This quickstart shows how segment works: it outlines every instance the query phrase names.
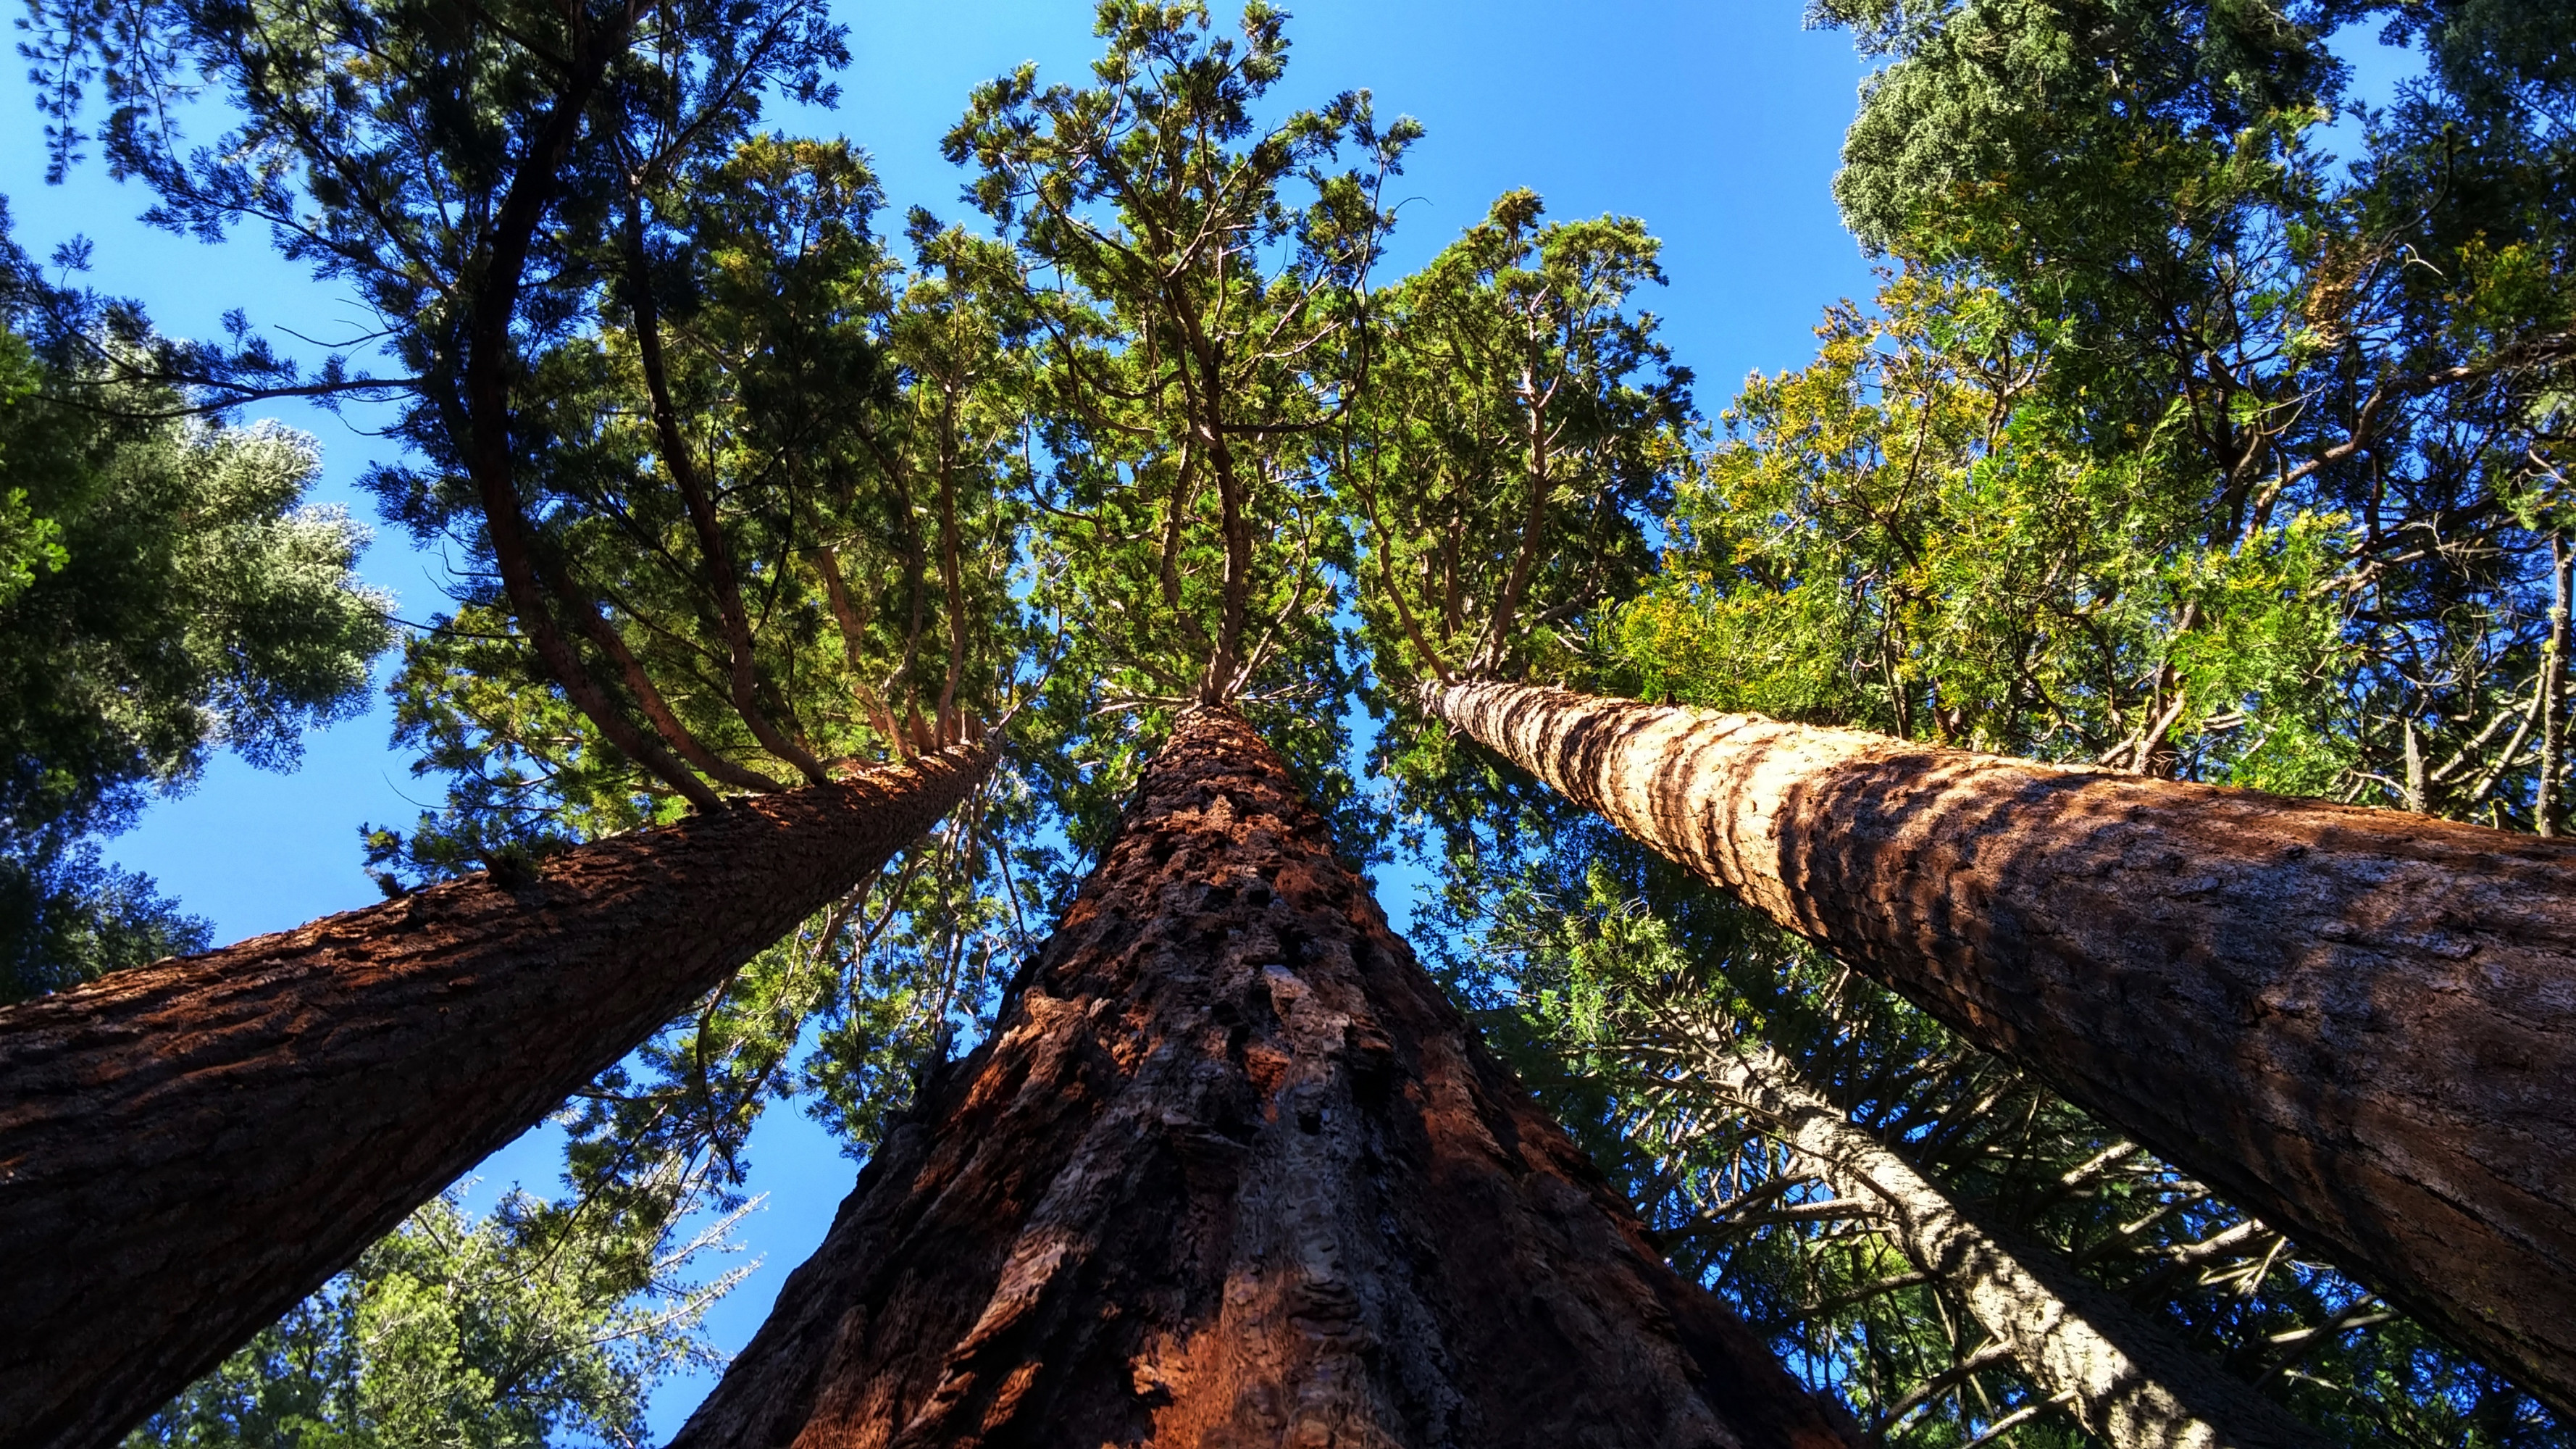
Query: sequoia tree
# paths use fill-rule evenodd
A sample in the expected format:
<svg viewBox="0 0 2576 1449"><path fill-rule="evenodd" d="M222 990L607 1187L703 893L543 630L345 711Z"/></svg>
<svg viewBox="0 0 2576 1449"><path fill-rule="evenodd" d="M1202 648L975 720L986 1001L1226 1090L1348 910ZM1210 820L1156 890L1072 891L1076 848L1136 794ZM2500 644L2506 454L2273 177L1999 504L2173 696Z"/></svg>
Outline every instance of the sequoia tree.
<svg viewBox="0 0 2576 1449"><path fill-rule="evenodd" d="M0 1183L0 1238L15 1265L5 1290L12 1322L0 1414L13 1443L82 1445L121 1433L322 1282L413 1209L526 1128L809 913L842 894L967 795L989 762L982 749L962 747L911 763L588 845L200 956L129 970L0 1014L0 1136L9 1170Z"/></svg>
<svg viewBox="0 0 2576 1449"><path fill-rule="evenodd" d="M379 858L431 879L472 872L378 908L62 995L0 1019L12 1089L0 1231L22 1273L6 1432L30 1442L79 1442L133 1423L484 1154L547 1112L809 914L834 905L978 786L993 758L969 719L993 708L1012 609L990 564L1010 546L991 499L992 432L951 388L942 428L913 426L880 345L898 302L870 230L875 185L848 149L751 136L759 94L775 84L815 97L840 40L812 5L740 7L531 7L474 15L165 6L128 40L219 85L241 122L224 147L190 153L152 106L117 112L110 159L155 185L164 222L210 232L248 217L393 322L387 347L411 376L353 377L338 358L304 377L261 347L141 361L209 407L281 391L392 396L412 458L373 477L393 516L487 566L412 653L404 727L461 770L450 810L409 839L379 834ZM574 849L570 839L659 822L663 828ZM924 542L913 488L934 494L934 542ZM902 764L842 780L872 755Z"/></svg>
<svg viewBox="0 0 2576 1449"><path fill-rule="evenodd" d="M1893 63L1867 91L1837 188L1856 230L1901 262L1877 310L1834 308L1815 366L1746 383L1717 448L1681 479L1664 571L1625 602L1618 583L1552 599L1500 662L1460 661L1425 627L1459 577L1446 558L1508 559L1516 532L1481 523L1437 553L1398 526L1359 571L1380 659L1427 683L1414 709L1442 718L1918 1001L2272 1224L2310 1243L2563 1407L2569 1343L2555 1334L2570 1281L2561 1161L2534 1172L2532 1147L2569 1141L2547 1083L2565 1070L2564 856L2529 840L2211 792L2221 841L2126 792L2160 787L1902 748L1890 735L2165 777L2198 777L2557 830L2567 765L2550 721L2563 706L2565 278L2564 84L2543 25L2508 27L2474 6L2416 28L2441 63L2365 136L2371 163L2344 177L2303 133L2335 103L2341 71L2315 34L2273 8L2069 4L1826 7ZM1794 756L1825 735L1747 719L1694 726L1642 706L1471 681L1539 677L1885 732L1838 773L1803 774ZM2177 976L2133 979L2068 968L2091 995L2048 1000L2013 941L2102 942L2121 929ZM1385 423L1375 496L1436 499L1463 447ZM2126 843L2127 896L2083 905L2019 895L2050 859ZM2395 942L2367 988L2347 975L2408 892L2421 940ZM2272 1129L2208 1114L2267 1072L2286 1114ZM2445 1234L2482 1268L2416 1253L2427 1191L2464 1217ZM1596 509L1552 524L1540 558L1601 559ZM2302 923L2288 907L2301 879L2324 889L2348 840L2353 883ZM1468 625L1529 612L1472 573ZM2450 988L2517 972L2452 1030ZM1508 795L1435 782L1452 823ZM2263 857L2252 818L2312 821ZM1458 369L1460 385L1509 396L1510 371ZM2083 798L2126 813L2104 823L2046 812ZM1409 771L1440 761L1402 736L1389 752ZM2170 1066L2213 1072L2195 1088L2157 1076ZM1959 806L1955 838L1928 824Z"/></svg>
<svg viewBox="0 0 2576 1449"><path fill-rule="evenodd" d="M2211 544L2206 500L2154 431L2122 434L2102 412L2094 346L2070 347L2052 312L1949 270L1909 264L1868 308L1830 308L1812 365L1746 382L1708 466L1679 490L1665 572L1606 626L1597 687L2031 756L2282 790L2405 803L2405 744L2391 729L2392 675L2451 659L2433 674L2514 703L2453 736L2416 732L2425 810L2533 826L2551 594L2547 553L2489 499L2459 517L2489 517L2494 531L2401 562L2329 512L2284 508ZM2037 1107L2061 1172L2115 1149L2125 1153L2106 1187L2160 1226L2195 1223L2158 1251L2198 1264L2147 1294L2189 1321L2196 1336L2317 1418L2358 1436L2436 1444L2475 1425L2548 1421L2480 1368L2430 1348L2415 1322L2330 1271L2335 1245L2299 1237L2283 1248L2254 1208L2064 1106L2040 1085L1993 1087L2001 1062L1953 1068L1894 1037L1887 1069L1911 1060L1956 1088L1928 1094L1913 1085L1869 1109L1917 1123L1989 1098ZM2139 1249L2062 1215L2048 1229L2100 1272ZM2409 474L2388 468L2382 521L2413 516L2408 532L2452 528L2395 491ZM2446 490L2509 477L2449 456L2422 485ZM1945 1147L1941 1166L1981 1192L1997 1190L1988 1171ZM2502 550L2535 546L2543 566L2530 575L2489 567ZM2547 369L2488 375L2485 386L2545 387ZM2230 1274L2235 1287L2182 1304L2173 1291ZM2143 1255L2115 1280L2146 1282L2159 1270ZM1959 1152L1991 1136L1968 1110ZM2453 1338L2470 1357L2515 1373L2488 1348ZM2487 403L2462 396L2427 401L2486 415ZM2263 1367L2294 1345L2303 1356L2291 1373ZM2379 585L2440 574L2439 589ZM2373 598L2348 617L2349 582ZM2467 706L2443 706L2451 730Z"/></svg>
<svg viewBox="0 0 2576 1449"><path fill-rule="evenodd" d="M2384 812L1969 754L1872 736L1509 684L1429 686L1425 707L1681 864L1905 994L1979 1044L2033 1067L2071 1097L2287 1230L2324 1245L2357 1273L2560 1399L2574 1392L2576 1245L2567 1235L2576 1143L2556 1090L2576 1065L2568 926L2576 916L2576 851L2563 844Z"/></svg>
<svg viewBox="0 0 2576 1449"><path fill-rule="evenodd" d="M1375 129L1364 95L1263 127L1252 115L1285 59L1277 15L1255 7L1238 43L1196 11L1109 3L1096 87L1042 89L1027 71L983 89L950 148L984 167L978 197L1061 282L1044 315L1052 476L1036 527L1049 592L1085 620L1046 706L1059 718L1088 714L1082 753L1114 767L1153 749L1150 765L1066 789L1099 858L1047 945L1024 965L983 1046L929 1076L911 1113L879 1145L831 1235L682 1437L691 1445L1252 1438L1552 1442L1587 1432L1651 1443L1838 1443L1841 1431L1715 1303L1656 1259L1627 1214L1473 1039L1387 927L1307 792L1339 710L1328 561L1346 544L1313 479L1357 379L1348 370L1368 259L1388 222L1375 197L1405 132ZM1114 823L1079 813L1106 783L1131 797ZM1235 701L1260 709L1297 753L1264 745Z"/></svg>
<svg viewBox="0 0 2576 1449"><path fill-rule="evenodd" d="M941 1069L872 1159L822 1247L783 1289L776 1311L675 1443L695 1449L777 1444L1203 1441L1554 1444L1596 1435L1636 1444L1836 1445L1844 1434L1710 1294L1675 1275L1643 1237L1629 1211L1476 1039L1396 937L1275 754L1229 709L1198 708L1182 714L1052 941L1022 968L995 1033L968 1058Z"/></svg>

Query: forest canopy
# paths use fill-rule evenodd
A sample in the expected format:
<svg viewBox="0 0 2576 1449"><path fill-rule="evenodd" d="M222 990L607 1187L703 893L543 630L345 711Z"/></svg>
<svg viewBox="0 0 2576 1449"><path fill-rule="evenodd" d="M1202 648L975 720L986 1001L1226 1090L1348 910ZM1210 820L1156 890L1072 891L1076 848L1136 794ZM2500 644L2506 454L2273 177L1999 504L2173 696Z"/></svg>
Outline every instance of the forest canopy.
<svg viewBox="0 0 2576 1449"><path fill-rule="evenodd" d="M692 1275L745 1204L751 1127L783 1103L866 1161L937 1070L985 1039L1178 717L1237 709L1278 749L1351 864L1430 881L1412 933L1444 987L1641 1212L1660 1250L1885 1444L2096 1443L2084 1406L1872 1200L1762 1114L1785 1091L2078 1292L2116 1298L2190 1366L2332 1443L2566 1445L2566 1405L2070 1101L2051 1083L1675 867L1451 728L1424 687L1491 679L1698 706L2161 780L2247 787L2551 837L2569 833L2570 398L2576 398L2576 11L2496 0L1822 0L1871 66L1830 187L1880 283L1869 298L1819 298L1812 360L1720 389L1667 340L1655 296L1731 282L1668 273L1650 218L1563 216L1516 188L1403 276L1385 262L1418 123L1304 76L1285 12L1102 0L1087 74L1020 69L975 88L941 144L974 214L889 216L864 141L774 129L763 104L828 101L848 43L820 0L446 6L35 2L27 43L59 168L96 153L176 232L257 230L377 319L376 354L310 359L244 329L219 346L159 339L128 309L50 290L12 249L0 381L0 994L24 998L208 944L204 927L90 845L223 748L286 764L302 729L352 712L396 629L353 573L364 530L302 500L317 445L245 414L288 395L384 404L396 450L365 479L388 525L457 561L447 607L398 635L397 738L441 800L359 842L388 899L475 873L529 881L570 847L992 739L999 760L947 821L746 965L563 1105L566 1198L512 1197L481 1221L437 1200L128 1441L175 1444L635 1442L657 1377L715 1357L701 1314L740 1274ZM2363 32L2422 60L2384 108L2356 102L2337 38ZM180 133L181 88L220 101L213 145Z"/></svg>

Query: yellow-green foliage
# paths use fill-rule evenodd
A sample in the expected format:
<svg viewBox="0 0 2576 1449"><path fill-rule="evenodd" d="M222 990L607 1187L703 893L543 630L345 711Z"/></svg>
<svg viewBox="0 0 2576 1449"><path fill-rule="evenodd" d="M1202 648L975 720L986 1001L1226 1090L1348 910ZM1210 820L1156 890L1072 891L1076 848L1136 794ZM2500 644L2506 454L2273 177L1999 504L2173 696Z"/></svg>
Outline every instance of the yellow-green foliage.
<svg viewBox="0 0 2576 1449"><path fill-rule="evenodd" d="M1849 724L1989 750L2074 760L2181 751L2209 775L2255 773L2276 786L2313 778L2315 730L2303 714L2339 662L2337 601L2321 589L2346 522L2336 515L2286 510L2235 536L2212 537L2186 458L2151 436L2123 452L2086 445L2049 382L2050 342L1994 292L1911 269L1890 277L1873 312L1846 303L1828 311L1818 359L1800 370L1748 380L1703 467L1679 489L1664 573L1616 617L1617 655L1642 694L1805 721Z"/></svg>
<svg viewBox="0 0 2576 1449"><path fill-rule="evenodd" d="M669 1371L722 1361L698 1330L703 1307L745 1271L739 1267L701 1285L684 1276L689 1260L720 1243L731 1219L672 1252L661 1234L669 1209L688 1200L685 1191L654 1203L659 1213L546 1203L513 1193L484 1218L470 1217L453 1195L431 1201L363 1254L356 1265L231 1357L126 1439L128 1449L162 1445L280 1449L524 1449L576 1435L593 1443L643 1444L643 1395Z"/></svg>

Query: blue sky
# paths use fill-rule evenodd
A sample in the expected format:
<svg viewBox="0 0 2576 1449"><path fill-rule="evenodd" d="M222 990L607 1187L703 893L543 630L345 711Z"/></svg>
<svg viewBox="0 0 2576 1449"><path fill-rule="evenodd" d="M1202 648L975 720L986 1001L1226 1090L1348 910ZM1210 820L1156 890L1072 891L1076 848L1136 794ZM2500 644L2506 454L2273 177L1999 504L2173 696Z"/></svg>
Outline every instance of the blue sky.
<svg viewBox="0 0 2576 1449"><path fill-rule="evenodd" d="M1842 35L1802 30L1797 0L1555 4L1314 0L1294 7L1292 65L1278 95L1295 105L1365 86L1383 114L1410 113L1429 128L1393 194L1403 202L1388 278L1417 264L1512 186L1535 187L1558 217L1614 211L1643 217L1665 241L1670 290L1648 299L1710 413L1722 406L1749 369L1776 370L1806 361L1822 306L1871 289L1870 265L1838 222L1827 188L1863 70ZM312 738L301 770L280 776L219 759L192 793L159 803L109 854L150 873L229 941L372 901L356 848L359 822L408 823L436 784L411 781L379 706ZM913 203L961 220L970 214L936 145L973 84L1034 58L1044 75L1079 81L1093 49L1087 3L944 2L844 9L855 55L836 111L774 115L784 128L849 135L873 154L897 219ZM325 339L353 328L360 313L272 256L262 236L213 247L149 231L132 221L146 198L107 182L93 163L61 188L42 185L36 120L20 73L0 75L12 144L0 148L0 180L20 244L39 255L75 233L95 242L92 284L141 299L165 332L208 335L232 306L268 329ZM754 1189L769 1195L740 1236L763 1265L710 1320L722 1345L737 1348L759 1323L785 1274L812 1249L850 1183L852 1165L798 1112L773 1112L752 1139ZM347 422L291 406L273 414L320 437L327 465L322 497L373 517L352 483L384 445ZM412 620L439 610L446 561L383 533L363 567ZM558 1166L552 1140L538 1133L486 1163L478 1200L516 1179L549 1192ZM2406 65L2351 34L2363 93L2383 102ZM654 1405L654 1428L667 1437L706 1389L700 1380L667 1384Z"/></svg>

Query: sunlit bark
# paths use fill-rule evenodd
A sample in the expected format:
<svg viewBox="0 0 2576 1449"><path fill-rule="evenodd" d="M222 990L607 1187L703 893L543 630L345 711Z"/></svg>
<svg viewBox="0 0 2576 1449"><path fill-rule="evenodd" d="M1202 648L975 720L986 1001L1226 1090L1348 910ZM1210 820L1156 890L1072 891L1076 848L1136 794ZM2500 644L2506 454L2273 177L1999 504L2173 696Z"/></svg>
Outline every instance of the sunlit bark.
<svg viewBox="0 0 2576 1449"><path fill-rule="evenodd" d="M2576 847L2404 814L1970 754L1860 733L1491 682L1426 687L1426 707L1638 839L1917 1002L1974 1041L2038 1072L2071 1099L2377 1288L2561 1408L2576 1406L2576 1067Z"/></svg>
<svg viewBox="0 0 2576 1449"><path fill-rule="evenodd" d="M1836 1410L1803 1391L1713 1296L1676 1276L1600 1176L1488 1052L1386 924L1361 879L1332 856L1324 822L1297 794L1280 759L1229 711L1185 714L1103 860L1020 980L990 1040L928 1081L913 1115L880 1145L820 1250L786 1283L771 1318L674 1444L681 1449L1042 1444L1833 1446L1844 1443Z"/></svg>

